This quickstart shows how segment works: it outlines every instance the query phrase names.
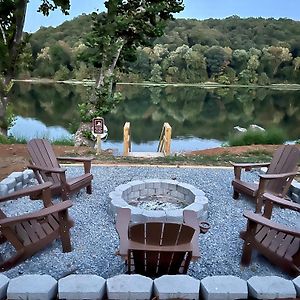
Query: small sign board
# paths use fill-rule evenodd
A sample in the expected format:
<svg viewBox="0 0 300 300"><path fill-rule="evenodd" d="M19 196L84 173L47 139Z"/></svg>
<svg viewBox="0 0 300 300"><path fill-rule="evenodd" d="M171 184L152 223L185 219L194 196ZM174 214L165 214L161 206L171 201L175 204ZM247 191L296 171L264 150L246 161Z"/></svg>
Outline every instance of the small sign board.
<svg viewBox="0 0 300 300"><path fill-rule="evenodd" d="M97 118L93 118L92 125L93 134L98 135L103 134L104 132L104 119L101 117L95 117Z"/></svg>

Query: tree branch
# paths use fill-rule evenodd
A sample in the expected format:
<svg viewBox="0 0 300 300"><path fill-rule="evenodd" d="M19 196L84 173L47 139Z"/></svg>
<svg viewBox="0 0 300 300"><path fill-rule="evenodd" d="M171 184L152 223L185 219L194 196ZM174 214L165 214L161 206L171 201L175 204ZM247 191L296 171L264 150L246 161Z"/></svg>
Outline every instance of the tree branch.
<svg viewBox="0 0 300 300"><path fill-rule="evenodd" d="M24 25L27 6L27 0L19 0L16 5L15 18L16 21L15 26L12 45L11 49L9 50L10 64L10 68L8 76L12 78L15 76L16 62L18 58L19 54L19 48L22 42L22 37Z"/></svg>
<svg viewBox="0 0 300 300"><path fill-rule="evenodd" d="M4 30L1 24L0 23L0 27L3 39L5 45L7 45L7 42Z"/></svg>

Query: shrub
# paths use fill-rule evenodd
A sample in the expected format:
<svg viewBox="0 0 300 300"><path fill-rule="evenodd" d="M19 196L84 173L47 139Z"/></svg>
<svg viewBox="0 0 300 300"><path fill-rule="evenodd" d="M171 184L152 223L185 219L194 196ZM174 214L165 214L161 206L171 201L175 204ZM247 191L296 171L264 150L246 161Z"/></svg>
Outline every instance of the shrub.
<svg viewBox="0 0 300 300"><path fill-rule="evenodd" d="M286 140L284 132L280 129L276 128L278 129L273 128L265 131L252 130L248 130L247 132L234 135L230 136L228 142L229 146L241 146L245 145L262 144L283 144Z"/></svg>
<svg viewBox="0 0 300 300"><path fill-rule="evenodd" d="M0 134L0 144L26 144L26 139L24 138L16 138L12 136L5 136Z"/></svg>

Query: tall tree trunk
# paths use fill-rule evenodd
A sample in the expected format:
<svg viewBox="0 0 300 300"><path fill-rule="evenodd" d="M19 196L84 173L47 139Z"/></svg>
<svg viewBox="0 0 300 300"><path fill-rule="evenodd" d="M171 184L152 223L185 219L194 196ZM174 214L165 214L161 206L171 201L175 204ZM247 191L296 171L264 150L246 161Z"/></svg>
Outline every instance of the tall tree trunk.
<svg viewBox="0 0 300 300"><path fill-rule="evenodd" d="M103 103L106 102L109 98L113 97L114 90L113 89L115 80L113 75L116 67L117 62L120 56L120 54L124 45L124 40L120 38L114 45L114 46L118 45L111 61L103 61L102 66L99 73L98 80L96 81L95 90L89 100L89 114L94 115L97 111L97 107L96 109L97 102ZM94 144L94 143L90 141L85 133L87 131L91 132L91 127L90 123L81 122L79 127L75 135L75 146L85 145L90 146ZM108 97L101 99L97 97L99 97ZM105 56L104 60L107 60L107 56ZM97 90L101 93L97 95ZM105 95L106 96L101 96L101 94Z"/></svg>
<svg viewBox="0 0 300 300"><path fill-rule="evenodd" d="M4 45L6 45L8 50L8 67L4 72L6 73L1 72L0 77L1 82L0 85L0 134L7 136L7 131L10 124L7 123L7 108L9 101L9 93L11 89L12 85L12 79L15 77L16 73L17 62L20 54L20 50L22 42L22 37L24 25L27 6L27 0L20 0L16 2L16 9L14 13L15 22L14 27L15 25L12 38L8 40L9 37L5 35L5 32L3 28L1 28L1 33Z"/></svg>
<svg viewBox="0 0 300 300"><path fill-rule="evenodd" d="M8 128L6 120L7 101L8 99L2 95L0 95L0 135L2 135L7 136L8 132Z"/></svg>

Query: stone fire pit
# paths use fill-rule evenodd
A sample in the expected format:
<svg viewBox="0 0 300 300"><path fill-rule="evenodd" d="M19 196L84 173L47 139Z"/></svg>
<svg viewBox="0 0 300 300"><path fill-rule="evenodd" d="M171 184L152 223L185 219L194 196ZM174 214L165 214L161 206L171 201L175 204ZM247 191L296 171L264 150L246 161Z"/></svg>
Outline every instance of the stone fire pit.
<svg viewBox="0 0 300 300"><path fill-rule="evenodd" d="M189 184L179 182L175 180L153 179L132 181L118 186L114 191L109 194L111 201L111 212L115 215L119 207L131 208L131 220L134 222L161 221L176 222L183 222L183 210L191 210L196 211L199 221L206 220L208 213L208 200L205 196L204 192Z"/></svg>

